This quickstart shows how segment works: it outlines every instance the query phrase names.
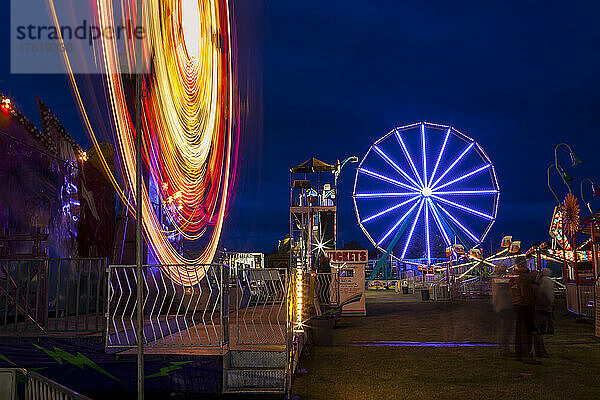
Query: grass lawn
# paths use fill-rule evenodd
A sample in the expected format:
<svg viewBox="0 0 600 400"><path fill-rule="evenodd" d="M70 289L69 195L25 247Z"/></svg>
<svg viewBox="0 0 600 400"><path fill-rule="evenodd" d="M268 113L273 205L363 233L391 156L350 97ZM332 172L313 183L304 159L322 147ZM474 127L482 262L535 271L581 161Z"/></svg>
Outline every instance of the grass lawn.
<svg viewBox="0 0 600 400"><path fill-rule="evenodd" d="M302 360L300 367L309 371L295 379L293 393L301 399L555 399L600 399L600 343L594 339L592 323L579 323L565 311L564 300L557 301L555 336L545 336L546 346L551 355L538 366L527 365L513 359L501 357L497 347L484 346L462 347L443 347L371 346L362 342L392 341L439 342L496 342L496 319L488 300L475 299L444 303L422 302L411 296L369 291L367 295L367 317L344 317L334 331L334 347L310 347L310 355Z"/></svg>

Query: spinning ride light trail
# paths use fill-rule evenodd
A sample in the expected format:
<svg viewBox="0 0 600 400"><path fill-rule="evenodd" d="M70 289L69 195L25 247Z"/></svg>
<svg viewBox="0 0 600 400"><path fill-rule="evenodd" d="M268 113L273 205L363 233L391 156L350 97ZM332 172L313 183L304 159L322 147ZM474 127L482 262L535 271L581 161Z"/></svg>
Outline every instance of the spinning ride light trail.
<svg viewBox="0 0 600 400"><path fill-rule="evenodd" d="M115 21L123 20L142 27L145 34L141 40L125 38L126 71L123 67L123 58L115 38L104 38L98 41L96 51L104 72L105 99L110 111L110 123L114 128L114 139L120 162L121 180L113 175L99 146L97 136L70 65L68 53L63 53L73 92L86 127L106 172L121 198L134 216L137 207L142 207L144 233L165 271L175 282L186 286L196 284L204 275L206 269L198 264L210 263L215 255L235 180L239 139L239 108L237 104L235 43L232 35L233 23L228 0L147 1L144 5L142 21L136 21L136 1L132 0L100 0L91 3L96 25L102 29L110 28ZM128 71L144 72L142 108L143 159L149 178L156 186L167 224L160 220L150 200L148 187L142 186L142 205L134 205L129 200L135 197L135 115L130 111L131 93L126 91ZM181 255L168 237L175 233L189 241L203 240L203 250L198 258L188 259ZM53 0L48 0L54 24L60 26ZM145 58L137 61L143 68L136 66L135 47L140 45ZM112 8L116 3L121 9Z"/></svg>
<svg viewBox="0 0 600 400"><path fill-rule="evenodd" d="M358 223L367 237L376 248L397 259L422 258L427 266L432 265L432 259L436 257L436 240L448 247L458 240L466 247L472 247L482 242L489 232L497 216L500 192L495 169L487 154L472 138L450 126L423 122L396 128L375 142L366 153L357 169L353 193L353 200Z"/></svg>

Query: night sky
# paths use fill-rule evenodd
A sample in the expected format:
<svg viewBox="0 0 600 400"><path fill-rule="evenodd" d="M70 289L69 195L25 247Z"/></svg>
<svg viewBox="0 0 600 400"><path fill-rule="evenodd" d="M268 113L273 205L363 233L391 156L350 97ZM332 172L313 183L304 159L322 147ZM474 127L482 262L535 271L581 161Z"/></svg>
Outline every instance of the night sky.
<svg viewBox="0 0 600 400"><path fill-rule="evenodd" d="M548 224L555 201L546 186L546 169L554 160L553 146L566 140L585 163L571 169L567 153L561 148L558 161L577 179L570 186L579 198L579 180L587 176L600 181L598 157L600 117L599 54L600 33L597 22L600 6L597 2L520 1L422 2L372 1L244 1L236 7L242 51L241 67L252 72L244 84L254 88L249 99L250 121L245 134L242 174L223 236L223 244L232 250L255 250L269 252L288 232L288 168L314 156L328 163L352 155L363 156L373 141L397 126L422 121L450 124L479 141L495 164L502 192L499 215L491 234L495 248L503 235L510 234L528 244L548 239ZM0 91L10 97L40 127L34 96L40 96L81 144L90 144L77 113L64 75L11 75L9 60L9 13L1 13L4 58L0 68ZM348 164L340 178L339 244L353 240L367 245L367 240L357 226L351 199L356 164ZM566 188L554 173L552 183L561 198ZM600 209L600 198L591 203ZM584 196L592 198L588 188Z"/></svg>

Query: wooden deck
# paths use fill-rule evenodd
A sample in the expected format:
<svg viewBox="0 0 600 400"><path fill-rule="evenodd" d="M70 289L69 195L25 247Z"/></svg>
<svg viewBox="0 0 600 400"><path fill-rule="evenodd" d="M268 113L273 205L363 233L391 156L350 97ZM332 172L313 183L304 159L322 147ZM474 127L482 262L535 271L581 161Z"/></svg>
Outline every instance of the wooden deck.
<svg viewBox="0 0 600 400"><path fill-rule="evenodd" d="M233 350L283 351L285 347L285 332L286 328L285 311L277 305L259 306L241 310L229 314L229 326L228 332L229 344L228 349ZM196 325L191 325L186 329L176 330L171 333L163 330L160 338L144 345L144 354L214 355L222 355L223 349L220 343L221 336L227 333L227 329L222 329L220 324L214 324L210 321L195 321ZM138 350L134 347L128 347L118 352L118 354L135 354Z"/></svg>
<svg viewBox="0 0 600 400"><path fill-rule="evenodd" d="M144 354L221 355L224 347L233 350L281 351L285 349L285 337L286 323L285 308L276 304L250 307L230 312L228 329L222 329L218 315L213 316L213 320L194 317L194 323L190 323L189 319L162 316L151 320L146 318L144 324L145 337L158 338L144 345ZM62 338L91 337L104 338L106 330L106 318L94 315L80 315L67 317L51 318L43 325L47 328L42 330L30 320L25 327L25 321L0 324L0 337L41 337ZM136 354L135 335L131 321L126 320L124 327L119 320L115 320L113 326L108 327L114 345L107 349L109 353L122 354ZM228 346L221 346L221 338L228 333ZM131 341L128 346L126 338ZM117 334L122 337L116 339ZM117 343L124 346L116 346Z"/></svg>

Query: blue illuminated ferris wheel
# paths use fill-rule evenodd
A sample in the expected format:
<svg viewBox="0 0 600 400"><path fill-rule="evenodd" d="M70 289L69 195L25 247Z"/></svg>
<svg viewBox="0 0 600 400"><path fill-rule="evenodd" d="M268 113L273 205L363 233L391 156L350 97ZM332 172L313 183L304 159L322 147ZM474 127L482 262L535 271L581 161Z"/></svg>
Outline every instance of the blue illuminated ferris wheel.
<svg viewBox="0 0 600 400"><path fill-rule="evenodd" d="M353 193L353 200L358 223L367 237L376 248L398 259L420 259L425 264L432 265L432 258L443 258L447 247L459 242L468 248L479 245L490 231L497 216L500 192L496 171L490 159L481 146L470 137L450 126L423 122L396 128L372 144L359 165L356 174Z"/></svg>

